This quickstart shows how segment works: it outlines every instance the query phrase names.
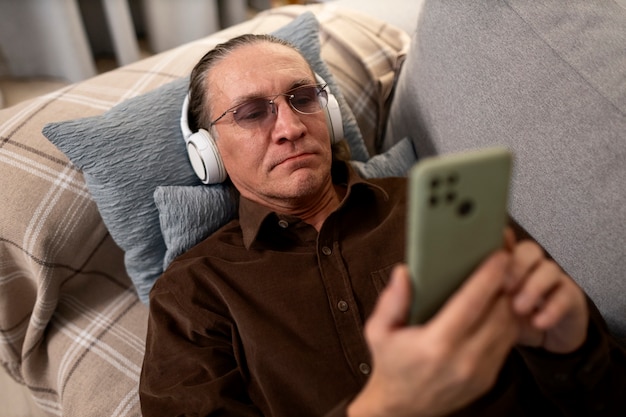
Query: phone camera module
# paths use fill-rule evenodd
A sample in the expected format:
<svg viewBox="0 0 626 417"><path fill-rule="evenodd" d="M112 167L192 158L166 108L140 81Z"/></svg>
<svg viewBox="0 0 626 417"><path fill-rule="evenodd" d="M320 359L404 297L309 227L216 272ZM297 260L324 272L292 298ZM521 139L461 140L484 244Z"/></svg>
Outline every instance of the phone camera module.
<svg viewBox="0 0 626 417"><path fill-rule="evenodd" d="M474 210L474 202L468 199L463 201L459 204L457 208L457 212L460 217L466 217L472 214Z"/></svg>

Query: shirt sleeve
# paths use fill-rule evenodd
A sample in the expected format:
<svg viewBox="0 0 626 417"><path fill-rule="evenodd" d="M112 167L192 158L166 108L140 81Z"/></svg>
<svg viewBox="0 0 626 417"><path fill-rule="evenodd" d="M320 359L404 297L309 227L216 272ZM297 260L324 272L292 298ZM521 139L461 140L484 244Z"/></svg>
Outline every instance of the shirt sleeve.
<svg viewBox="0 0 626 417"><path fill-rule="evenodd" d="M564 355L553 354L541 349L521 348L520 352L542 391L565 415L626 416L626 359L626 349L611 336L605 323L595 305L588 299L590 314L587 339L577 351Z"/></svg>
<svg viewBox="0 0 626 417"><path fill-rule="evenodd" d="M142 371L139 391L143 417L173 415L192 415L197 416L212 415L217 411L220 415L253 416L261 416L260 412L247 395L245 379L238 365L237 349L233 346L232 325L228 320L205 311L187 311L169 291L156 289L151 294L146 350Z"/></svg>

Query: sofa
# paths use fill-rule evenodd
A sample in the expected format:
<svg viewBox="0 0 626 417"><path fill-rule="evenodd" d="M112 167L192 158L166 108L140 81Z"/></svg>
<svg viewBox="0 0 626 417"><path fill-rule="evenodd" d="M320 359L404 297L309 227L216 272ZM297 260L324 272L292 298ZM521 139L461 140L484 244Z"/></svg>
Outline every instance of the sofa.
<svg viewBox="0 0 626 417"><path fill-rule="evenodd" d="M223 224L236 209L236 197L226 185L202 186L188 164L178 121L188 74L195 62L215 44L244 32L271 32L296 42L338 95L344 130L356 169L366 176L403 175L420 157L494 145L508 146L515 154L510 204L511 220L539 242L593 298L618 338L626 339L626 250L626 167L625 160L626 113L626 9L612 0L572 0L566 3L542 4L520 0L386 1L336 0L313 5L275 8L212 35L0 111L0 173L3 197L0 204L0 358L5 372L28 390L33 400L32 415L101 416L140 416L137 390L144 348L149 288L172 259Z"/></svg>

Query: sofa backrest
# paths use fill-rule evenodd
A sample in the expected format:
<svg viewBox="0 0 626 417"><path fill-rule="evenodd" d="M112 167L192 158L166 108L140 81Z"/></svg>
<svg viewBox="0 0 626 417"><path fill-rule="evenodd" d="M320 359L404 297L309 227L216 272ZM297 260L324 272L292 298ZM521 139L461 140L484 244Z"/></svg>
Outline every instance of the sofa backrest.
<svg viewBox="0 0 626 417"><path fill-rule="evenodd" d="M411 135L420 156L499 144L509 147L516 155L510 209L512 217L534 237L587 292L599 307L613 331L622 338L626 338L626 150L626 10L615 1L599 0L574 0L566 2L530 2L522 0L464 0L453 2L426 0L410 51L399 79L388 125L385 146L389 146L393 138Z"/></svg>

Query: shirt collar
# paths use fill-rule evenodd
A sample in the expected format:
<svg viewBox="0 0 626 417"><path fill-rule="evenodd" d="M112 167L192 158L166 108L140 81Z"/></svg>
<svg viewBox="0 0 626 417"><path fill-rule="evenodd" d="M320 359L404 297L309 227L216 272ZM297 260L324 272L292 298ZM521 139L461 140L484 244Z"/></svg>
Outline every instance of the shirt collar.
<svg viewBox="0 0 626 417"><path fill-rule="evenodd" d="M273 211L267 207L241 196L239 207L239 221L243 236L243 240L245 247L249 249L256 238L264 221L271 215L283 217ZM349 163L338 161L333 163L332 175L333 183L338 184L342 184L346 186L347 192L340 205L341 208L352 194L354 189L363 186L381 192L384 198L388 200L388 194L384 189L362 178L357 174Z"/></svg>

